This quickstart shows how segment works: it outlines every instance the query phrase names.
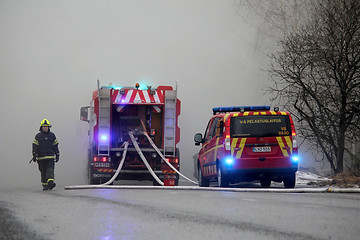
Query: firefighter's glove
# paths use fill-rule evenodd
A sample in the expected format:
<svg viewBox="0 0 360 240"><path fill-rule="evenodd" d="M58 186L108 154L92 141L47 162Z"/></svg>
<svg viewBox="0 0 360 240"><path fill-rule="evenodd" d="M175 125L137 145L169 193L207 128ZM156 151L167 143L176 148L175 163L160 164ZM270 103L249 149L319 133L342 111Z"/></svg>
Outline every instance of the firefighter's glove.
<svg viewBox="0 0 360 240"><path fill-rule="evenodd" d="M37 161L37 156L39 156L35 153L33 153L33 157L32 161L35 162Z"/></svg>
<svg viewBox="0 0 360 240"><path fill-rule="evenodd" d="M59 160L59 154L57 154L55 158L55 162L58 162Z"/></svg>

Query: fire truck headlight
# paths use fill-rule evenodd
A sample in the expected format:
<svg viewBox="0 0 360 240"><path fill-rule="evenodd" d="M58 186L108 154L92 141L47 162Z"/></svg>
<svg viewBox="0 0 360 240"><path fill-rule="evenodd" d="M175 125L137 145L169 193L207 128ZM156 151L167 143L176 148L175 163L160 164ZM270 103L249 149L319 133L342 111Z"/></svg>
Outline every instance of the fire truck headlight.
<svg viewBox="0 0 360 240"><path fill-rule="evenodd" d="M293 163L298 163L299 161L299 156L297 155L292 155L292 157L291 158Z"/></svg>
<svg viewBox="0 0 360 240"><path fill-rule="evenodd" d="M225 159L225 164L228 166L232 166L234 162L234 159L230 157L229 157Z"/></svg>

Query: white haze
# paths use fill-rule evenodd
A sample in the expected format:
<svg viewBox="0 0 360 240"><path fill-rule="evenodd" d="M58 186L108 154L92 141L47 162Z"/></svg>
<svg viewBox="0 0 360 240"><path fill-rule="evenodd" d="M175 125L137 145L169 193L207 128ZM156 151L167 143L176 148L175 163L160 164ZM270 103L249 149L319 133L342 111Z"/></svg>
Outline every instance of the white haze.
<svg viewBox="0 0 360 240"><path fill-rule="evenodd" d="M1 112L0 133L0 187L18 186L23 187L40 185L40 174L35 163L27 164L31 157L31 148L33 139L38 130L40 121L45 117L49 120L60 144L60 162L56 165L55 174L59 186L85 183L86 151L88 124L79 120L79 107L88 105L93 91L96 87L96 79L100 80L102 85L114 84L131 86L138 82L154 86L178 84L178 97L183 102L179 122L181 130L181 141L179 146L181 151L182 172L191 178L193 173L193 155L200 149L194 145L193 136L196 132L203 132L212 113L211 108L217 106L250 105L269 104L269 97L265 95L263 90L268 81L265 69L268 61L264 52L266 41L261 40L260 46L257 31L259 20L251 18L247 9L238 9L233 0L162 0L148 1L144 0L104 1L58 1L40 0L24 1L2 0L0 4L0 30L1 34L0 47L0 108Z"/></svg>

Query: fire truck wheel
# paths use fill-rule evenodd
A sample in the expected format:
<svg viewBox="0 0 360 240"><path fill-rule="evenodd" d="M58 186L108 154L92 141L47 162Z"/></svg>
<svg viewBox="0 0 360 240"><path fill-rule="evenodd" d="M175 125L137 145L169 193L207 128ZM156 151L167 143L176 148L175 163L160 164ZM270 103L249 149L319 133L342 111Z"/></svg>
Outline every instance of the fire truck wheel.
<svg viewBox="0 0 360 240"><path fill-rule="evenodd" d="M175 186L178 186L179 184L179 174L175 174Z"/></svg>
<svg viewBox="0 0 360 240"><path fill-rule="evenodd" d="M222 168L219 163L217 169L217 173L218 187L228 187L229 185L229 181L224 174Z"/></svg>
<svg viewBox="0 0 360 240"><path fill-rule="evenodd" d="M296 178L295 173L290 173L286 175L285 175L283 180L285 188L294 188L295 186Z"/></svg>
<svg viewBox="0 0 360 240"><path fill-rule="evenodd" d="M153 186L161 186L154 178L153 180Z"/></svg>
<svg viewBox="0 0 360 240"><path fill-rule="evenodd" d="M100 179L89 178L89 184L91 185L100 184Z"/></svg>
<svg viewBox="0 0 360 240"><path fill-rule="evenodd" d="M88 177L87 175L88 179L88 184L92 185L96 184L100 184L100 180L98 179L93 178L91 177L93 174L93 172L89 166L88 169Z"/></svg>
<svg viewBox="0 0 360 240"><path fill-rule="evenodd" d="M269 177L270 176L265 175L260 177L260 181L261 187L270 187L271 183L271 181Z"/></svg>
<svg viewBox="0 0 360 240"><path fill-rule="evenodd" d="M180 171L180 153L179 148L176 148L176 155L178 158L179 162L178 167L178 171ZM179 178L180 178L179 174L175 174L175 186L178 186L179 184Z"/></svg>
<svg viewBox="0 0 360 240"><path fill-rule="evenodd" d="M202 171L200 166L198 166L198 170L199 186L202 187L209 187L209 179L207 179L204 177L203 176Z"/></svg>

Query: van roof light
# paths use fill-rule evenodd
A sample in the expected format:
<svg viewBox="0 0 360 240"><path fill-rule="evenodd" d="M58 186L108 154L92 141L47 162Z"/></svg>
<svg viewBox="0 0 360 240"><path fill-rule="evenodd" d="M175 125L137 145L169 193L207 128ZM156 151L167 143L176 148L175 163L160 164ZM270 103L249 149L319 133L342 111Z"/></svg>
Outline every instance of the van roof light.
<svg viewBox="0 0 360 240"><path fill-rule="evenodd" d="M270 110L270 106L265 106L265 105L263 106L241 106L223 107L215 107L212 109L214 114L222 112L234 112L255 111L266 110Z"/></svg>

